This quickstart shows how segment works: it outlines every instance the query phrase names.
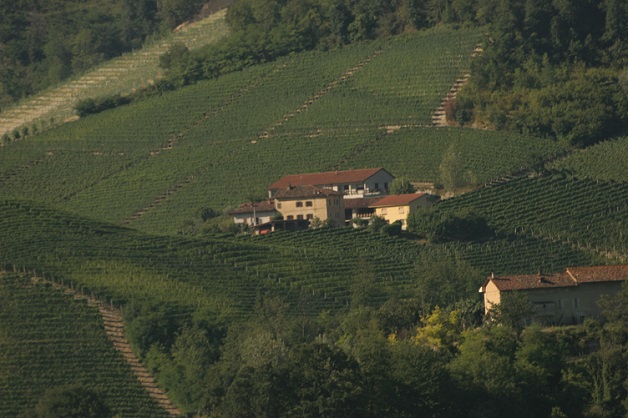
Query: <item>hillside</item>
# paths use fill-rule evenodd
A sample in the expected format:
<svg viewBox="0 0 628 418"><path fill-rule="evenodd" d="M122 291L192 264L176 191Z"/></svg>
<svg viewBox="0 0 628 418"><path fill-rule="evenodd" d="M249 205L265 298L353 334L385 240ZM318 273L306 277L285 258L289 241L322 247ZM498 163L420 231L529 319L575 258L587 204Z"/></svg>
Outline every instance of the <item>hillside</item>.
<svg viewBox="0 0 628 418"><path fill-rule="evenodd" d="M160 416L150 398L143 392L112 345L95 310L52 287L49 283L78 290L124 312L125 334L137 356L180 411L217 416L251 416L251 411L268 416L401 416L458 417L473 409L475 416L526 416L504 413L534 404L540 415L602 417L595 408L620 411L625 398L625 358L617 354L623 325L622 312L611 318L608 330L598 323L554 333L482 324L478 288L489 275L564 271L566 267L625 263L628 258L626 231L628 191L625 175L625 136L578 151L564 141L496 131L433 127L431 118L455 82L473 66L472 53L484 37L482 29L439 27L333 49L297 53L94 115L0 146L0 275L0 342L10 348L37 341L24 356L3 350L0 395L20 400L0 412L0 416L13 416L31 406L48 387L103 378L102 397L122 416ZM395 238L370 229L328 228L262 236L235 235L218 224L231 221L225 212L244 201L266 197L266 186L286 174L381 166L414 182L444 183L440 162L450 153L457 155L468 180L464 192L435 205L431 213L444 218L472 214L485 222L487 234L433 241L417 232ZM60 379L49 383L33 375L15 377L10 371L29 367ZM86 350L76 358L92 366L88 374L71 361L75 343ZM607 369L618 373L598 386L591 384ZM200 217L205 208L220 216L206 223ZM39 351L49 349L51 364L39 363ZM612 400L602 401L598 391L612 393ZM46 279L48 284L31 282L30 275ZM116 371L101 378L102 366ZM58 373L58 362L70 370ZM78 317L76 330L67 328Z"/></svg>
<svg viewBox="0 0 628 418"><path fill-rule="evenodd" d="M23 100L15 106L3 108L0 114L0 137L6 135L15 140L15 132L24 137L24 127L30 134L48 129L75 117L74 105L82 99L119 94L128 94L149 85L162 76L162 71L159 67L159 58L172 44L183 43L191 50L219 40L229 32L224 19L225 11L223 10L197 22L185 25L166 36L148 43L142 48L106 62L80 76L60 84L36 95ZM6 145L2 141L0 146Z"/></svg>
<svg viewBox="0 0 628 418"><path fill-rule="evenodd" d="M154 403L135 378L131 370L107 338L98 311L82 301L77 301L62 292L42 283L35 283L20 274L1 272L0 277L0 371L0 417L15 417L28 408L32 408L49 388L71 385L79 385L97 392L115 413L126 417L169 416Z"/></svg>
<svg viewBox="0 0 628 418"><path fill-rule="evenodd" d="M220 212L252 197L263 197L267 185L284 174L346 168L385 166L397 176L407 175L414 181L439 181L438 165L449 147L459 148L467 159L466 167L481 183L506 175L565 151L553 141L510 135L508 141L500 141L504 134L466 130L431 130L431 116L457 76L468 68L472 51L479 38L478 31L439 29L381 41L361 44L329 52L310 52L249 69L88 118L0 149L0 197L43 200L55 206L109 222L131 225L150 232L175 233L204 206ZM418 66L413 56L421 57Z"/></svg>

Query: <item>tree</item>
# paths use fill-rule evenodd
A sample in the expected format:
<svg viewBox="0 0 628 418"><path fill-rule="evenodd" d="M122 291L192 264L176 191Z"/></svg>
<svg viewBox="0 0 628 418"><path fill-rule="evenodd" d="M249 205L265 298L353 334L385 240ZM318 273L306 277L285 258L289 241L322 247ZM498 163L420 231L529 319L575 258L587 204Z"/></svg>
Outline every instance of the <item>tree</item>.
<svg viewBox="0 0 628 418"><path fill-rule="evenodd" d="M95 392L80 386L71 386L51 389L46 392L28 416L36 418L108 418L114 416L109 408L99 397Z"/></svg>
<svg viewBox="0 0 628 418"><path fill-rule="evenodd" d="M466 172L465 169L461 153L456 151L453 145L448 148L439 166L439 171L444 188L454 194L461 189L470 185L470 173Z"/></svg>
<svg viewBox="0 0 628 418"><path fill-rule="evenodd" d="M501 297L501 301L498 305L494 305L489 312L489 318L497 323L518 329L522 329L530 318L533 312L531 303L525 293L513 291L514 292L503 293Z"/></svg>
<svg viewBox="0 0 628 418"><path fill-rule="evenodd" d="M390 194L410 194L415 192L414 186L411 183L405 176L393 179L390 186Z"/></svg>

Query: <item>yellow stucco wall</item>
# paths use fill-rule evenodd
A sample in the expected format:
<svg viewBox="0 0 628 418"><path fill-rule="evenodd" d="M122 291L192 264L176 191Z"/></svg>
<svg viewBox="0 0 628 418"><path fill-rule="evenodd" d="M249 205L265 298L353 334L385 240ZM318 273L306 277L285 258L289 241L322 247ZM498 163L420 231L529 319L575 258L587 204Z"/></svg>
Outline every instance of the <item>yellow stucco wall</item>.
<svg viewBox="0 0 628 418"><path fill-rule="evenodd" d="M408 215L415 212L420 207L428 206L430 203L427 195L423 195L412 202L408 205L392 206L377 208L375 210L375 215L383 218L391 224L398 220L402 221L402 229L407 229L407 221Z"/></svg>
<svg viewBox="0 0 628 418"><path fill-rule="evenodd" d="M275 205L276 209L281 213L285 220L309 219L318 218L324 221L330 218L333 222L334 226L340 226L344 225L344 202L342 196L325 197L290 199L276 200Z"/></svg>

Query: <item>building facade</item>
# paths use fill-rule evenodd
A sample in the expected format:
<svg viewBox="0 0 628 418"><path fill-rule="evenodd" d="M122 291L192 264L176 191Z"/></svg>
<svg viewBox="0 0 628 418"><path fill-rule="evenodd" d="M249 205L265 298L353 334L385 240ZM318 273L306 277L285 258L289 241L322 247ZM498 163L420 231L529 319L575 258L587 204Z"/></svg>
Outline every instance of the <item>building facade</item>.
<svg viewBox="0 0 628 418"><path fill-rule="evenodd" d="M345 210L344 206L343 193L332 190L311 185L306 185L302 186L294 186L276 190L274 194L275 204L275 209L283 216L283 220L288 221L306 220L311 221L317 218L323 221L329 221L332 226L340 227L344 225Z"/></svg>
<svg viewBox="0 0 628 418"><path fill-rule="evenodd" d="M418 210L418 208L432 205L439 197L427 194L402 194L400 195L392 195L384 197L370 206L375 209L375 215L383 218L389 223L393 223L397 221L401 221L402 229L407 229L407 221L408 215Z"/></svg>
<svg viewBox="0 0 628 418"><path fill-rule="evenodd" d="M570 267L564 272L552 274L521 275L505 276L492 276L487 279L480 289L484 296L485 314L488 314L493 307L501 303L503 295L508 292L520 292L526 295L531 305L533 313L530 321L547 324L572 324L581 323L588 318L598 318L601 313L600 308L597 303L602 295L613 295L619 292L623 282L628 281L628 264L617 266Z"/></svg>

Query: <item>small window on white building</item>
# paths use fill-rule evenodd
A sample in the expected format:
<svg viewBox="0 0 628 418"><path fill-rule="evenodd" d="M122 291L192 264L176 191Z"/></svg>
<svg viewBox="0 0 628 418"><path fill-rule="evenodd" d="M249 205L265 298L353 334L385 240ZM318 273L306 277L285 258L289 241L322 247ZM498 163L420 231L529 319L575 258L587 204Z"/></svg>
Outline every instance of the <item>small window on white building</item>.
<svg viewBox="0 0 628 418"><path fill-rule="evenodd" d="M398 209L398 213L400 214L404 214L405 212L405 207L399 207Z"/></svg>
<svg viewBox="0 0 628 418"><path fill-rule="evenodd" d="M296 203L296 207L303 207L303 202L297 201Z"/></svg>
<svg viewBox="0 0 628 418"><path fill-rule="evenodd" d="M313 206L313 202L311 201L306 201L305 203L306 207L311 207Z"/></svg>
<svg viewBox="0 0 628 418"><path fill-rule="evenodd" d="M382 208L381 210L381 214L384 215L388 214L387 213L387 209L386 208Z"/></svg>
<svg viewBox="0 0 628 418"><path fill-rule="evenodd" d="M280 209L282 208L282 204L281 203L277 203L277 208Z"/></svg>

